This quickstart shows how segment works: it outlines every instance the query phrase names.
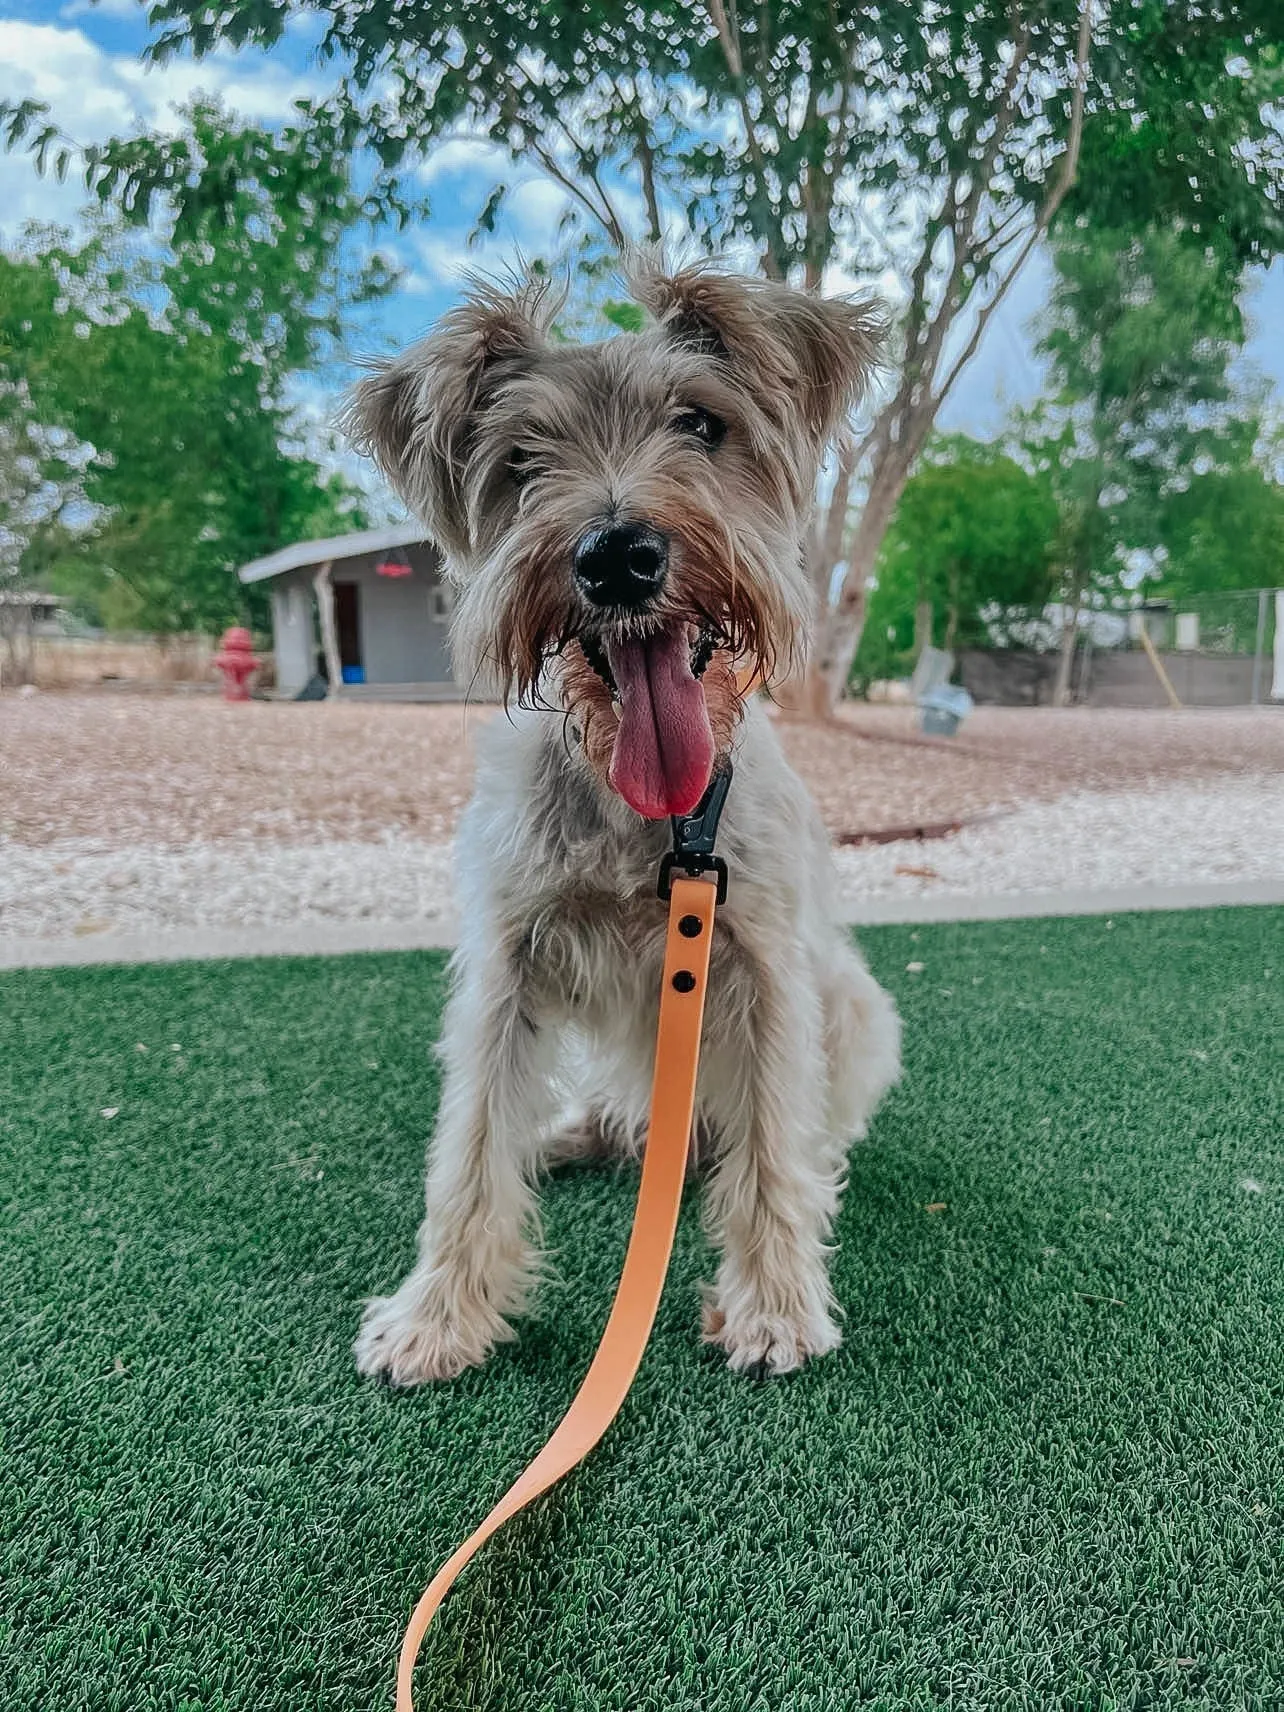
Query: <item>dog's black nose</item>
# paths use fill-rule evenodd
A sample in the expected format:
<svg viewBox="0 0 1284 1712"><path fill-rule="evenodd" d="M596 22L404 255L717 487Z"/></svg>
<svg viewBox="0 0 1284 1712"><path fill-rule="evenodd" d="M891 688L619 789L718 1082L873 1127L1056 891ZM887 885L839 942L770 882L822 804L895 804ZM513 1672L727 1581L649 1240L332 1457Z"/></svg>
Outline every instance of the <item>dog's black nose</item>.
<svg viewBox="0 0 1284 1712"><path fill-rule="evenodd" d="M665 577L668 559L668 543L666 537L645 524L629 523L594 530L585 535L574 550L573 567L577 584L586 598L596 605L635 609L647 603L658 591Z"/></svg>

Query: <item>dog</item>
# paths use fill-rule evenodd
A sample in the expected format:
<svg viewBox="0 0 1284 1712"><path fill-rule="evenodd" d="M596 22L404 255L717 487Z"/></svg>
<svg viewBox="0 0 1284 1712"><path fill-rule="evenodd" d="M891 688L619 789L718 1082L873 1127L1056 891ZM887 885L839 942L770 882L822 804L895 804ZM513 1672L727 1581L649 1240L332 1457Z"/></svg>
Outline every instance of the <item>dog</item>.
<svg viewBox="0 0 1284 1712"><path fill-rule="evenodd" d="M369 372L352 393L345 426L439 543L457 598L451 641L460 670L511 707L479 743L477 785L456 839L460 933L440 1046L444 1077L415 1265L393 1295L368 1301L354 1352L360 1372L403 1386L455 1377L509 1337L538 1275L536 1187L543 1168L573 1156L637 1153L645 1136L666 918L655 884L674 816L692 811L724 756L735 769L717 846L730 871L730 895L717 915L695 1123L707 1228L720 1260L703 1304L703 1334L737 1370L786 1373L841 1341L827 1263L849 1148L900 1071L898 1015L841 926L828 838L803 784L787 763L761 699L740 694L736 663L751 662L764 682L799 656L815 600L804 565L804 542L822 459L876 363L883 321L877 305L818 297L703 266L671 271L635 263L630 287L649 317L644 329L577 346L550 333L560 303L541 279L480 285L420 344Z"/></svg>

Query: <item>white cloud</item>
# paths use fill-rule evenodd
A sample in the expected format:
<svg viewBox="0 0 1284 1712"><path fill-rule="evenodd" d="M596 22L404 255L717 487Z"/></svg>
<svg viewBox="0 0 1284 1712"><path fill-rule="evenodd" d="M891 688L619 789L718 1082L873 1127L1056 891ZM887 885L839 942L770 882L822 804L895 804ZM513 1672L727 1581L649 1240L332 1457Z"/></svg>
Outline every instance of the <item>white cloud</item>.
<svg viewBox="0 0 1284 1712"><path fill-rule="evenodd" d="M542 177L527 179L513 187L502 208L494 233L482 235L470 247L468 239L495 171L492 165L484 182L459 182L443 176L433 200L433 216L428 226L402 237L396 251L408 271L400 289L404 294L421 296L459 292L468 274L499 274L516 265L522 257L550 256L556 249L558 226L569 199L566 190Z"/></svg>
<svg viewBox="0 0 1284 1712"><path fill-rule="evenodd" d="M515 187L508 196L505 213L514 236L524 248L549 250L555 245L558 226L570 202L569 192L550 179L542 177L528 180Z"/></svg>
<svg viewBox="0 0 1284 1712"><path fill-rule="evenodd" d="M446 180L456 181L464 175L497 179L506 169L511 170L509 155L505 149L482 138L452 138L436 146L415 168L415 177L429 188Z"/></svg>
<svg viewBox="0 0 1284 1712"><path fill-rule="evenodd" d="M439 288L439 281L434 277L411 266L403 272L398 283L398 293L404 297L427 296L435 294Z"/></svg>
<svg viewBox="0 0 1284 1712"><path fill-rule="evenodd" d="M51 119L80 143L96 142L140 125L171 130L176 126L173 107L200 92L218 95L244 119L268 122L289 117L294 100L316 94L323 85L261 55L219 53L198 64L182 60L163 67L145 68L132 54L110 54L76 27L0 18L0 95L15 100L30 98L49 104ZM27 219L71 223L88 199L82 182L74 177L61 186L52 176L40 177L24 153L0 154L0 234L10 239ZM124 0L108 0L109 7Z"/></svg>
<svg viewBox="0 0 1284 1712"><path fill-rule="evenodd" d="M199 62L180 60L161 68L145 67L129 58L116 62L121 82L134 93L138 108L152 124L164 129L174 127L173 105L189 102L198 93L218 95L237 115L246 120L270 123L292 117L295 102L321 94L326 86L315 77L296 73L267 59L227 53L213 55Z"/></svg>
<svg viewBox="0 0 1284 1712"><path fill-rule="evenodd" d="M59 11L60 18L68 21L92 13L123 21L139 22L143 20L148 0L70 0Z"/></svg>
<svg viewBox="0 0 1284 1712"><path fill-rule="evenodd" d="M33 97L65 109L61 115L66 122L77 122L96 132L128 119L131 105L118 80L109 74L110 58L79 29L0 19L0 63L6 67L3 79L4 93L10 97Z"/></svg>

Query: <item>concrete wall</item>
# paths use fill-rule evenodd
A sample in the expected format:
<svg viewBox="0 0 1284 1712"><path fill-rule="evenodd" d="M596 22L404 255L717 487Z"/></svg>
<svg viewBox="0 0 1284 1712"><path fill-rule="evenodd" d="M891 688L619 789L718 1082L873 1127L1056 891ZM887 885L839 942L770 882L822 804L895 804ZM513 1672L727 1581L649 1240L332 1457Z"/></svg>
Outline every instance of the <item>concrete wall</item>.
<svg viewBox="0 0 1284 1712"><path fill-rule="evenodd" d="M958 677L977 704L1031 706L1051 704L1056 674L1057 661L1055 655L1015 650L962 650L958 658Z"/></svg>
<svg viewBox="0 0 1284 1712"><path fill-rule="evenodd" d="M1253 656L1188 652L1165 652L1159 657L1177 695L1184 705L1207 707L1243 706L1252 703ZM1087 702L1092 706L1115 707L1167 706L1167 700L1148 659L1138 652L1093 654L1088 667ZM1258 692L1265 698L1269 692L1269 673L1262 669Z"/></svg>
<svg viewBox="0 0 1284 1712"><path fill-rule="evenodd" d="M1017 650L964 650L959 657L959 677L978 704L1050 706L1057 674L1058 656ZM1169 703L1146 655L1140 651L1100 651L1088 656L1085 675L1082 651L1076 660L1075 697L1088 705L1108 707L1165 707ZM1191 706L1240 706L1252 703L1253 656L1192 652L1164 652L1159 656L1181 702ZM1262 700L1268 700L1270 684L1269 662L1263 662L1258 686Z"/></svg>
<svg viewBox="0 0 1284 1712"><path fill-rule="evenodd" d="M449 684L453 681L436 555L425 545L334 561L332 583L356 585L361 660L367 685ZM286 573L272 581L274 648L281 691L295 694L313 673L320 646L312 568ZM405 560L413 567L411 576L395 578L378 575L376 565L386 559Z"/></svg>

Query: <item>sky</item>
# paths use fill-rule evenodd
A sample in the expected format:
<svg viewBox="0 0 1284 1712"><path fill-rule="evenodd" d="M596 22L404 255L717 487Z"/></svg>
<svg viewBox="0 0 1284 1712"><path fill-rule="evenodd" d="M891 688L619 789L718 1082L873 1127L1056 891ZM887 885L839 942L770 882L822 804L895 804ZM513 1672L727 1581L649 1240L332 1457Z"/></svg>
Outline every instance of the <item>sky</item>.
<svg viewBox="0 0 1284 1712"><path fill-rule="evenodd" d="M199 92L216 94L241 117L268 124L288 119L293 101L325 90L328 74L309 63L317 30L315 14L302 14L273 51L222 52L199 63L184 58L159 69L144 69L138 56L147 36L144 6L135 0L0 0L0 98L47 101L55 121L82 144L145 126L172 127L174 106ZM430 198L428 222L403 234L385 233L379 243L405 270L395 298L371 311L354 336L352 359L417 338L457 298L465 270L497 271L520 254L550 252L566 194L537 171L519 171L483 145L458 141L439 148L421 170L415 188ZM942 413L939 426L987 436L997 432L1010 408L1036 398L1042 380L1029 325L1043 303L1051 270L1036 254L1012 290ZM0 241L11 242L28 219L74 224L86 197L82 183L41 178L23 156L0 153ZM1246 358L1271 381L1276 400L1284 400L1284 262L1256 280L1247 297L1251 334ZM471 250L467 240L485 195L501 174L514 187L492 237ZM344 377L332 374L305 390L299 402L315 419L323 419Z"/></svg>

